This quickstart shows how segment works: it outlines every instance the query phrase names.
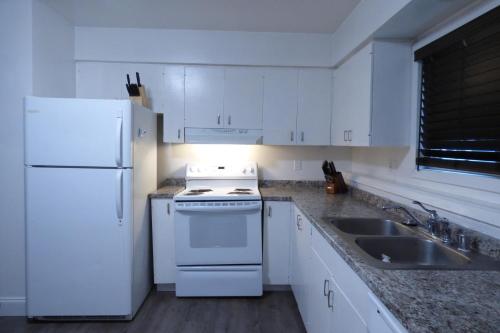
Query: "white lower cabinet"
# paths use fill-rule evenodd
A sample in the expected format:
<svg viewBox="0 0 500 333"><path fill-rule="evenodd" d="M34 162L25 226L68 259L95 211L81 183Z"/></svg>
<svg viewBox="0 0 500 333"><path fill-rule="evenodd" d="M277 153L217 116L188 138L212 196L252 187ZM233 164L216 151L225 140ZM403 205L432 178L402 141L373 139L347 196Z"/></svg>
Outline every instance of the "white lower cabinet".
<svg viewBox="0 0 500 333"><path fill-rule="evenodd" d="M264 201L263 232L263 283L270 285L289 285L289 275L290 253L289 249L290 243L290 231L291 203L283 201Z"/></svg>
<svg viewBox="0 0 500 333"><path fill-rule="evenodd" d="M290 268L290 283L294 295L302 318L307 329L308 327L308 312L309 296L308 289L310 272L309 270L311 246L310 247L311 235L311 225L301 212L295 206L291 225Z"/></svg>
<svg viewBox="0 0 500 333"><path fill-rule="evenodd" d="M175 260L174 225L174 205L172 199L152 199L152 222L153 244L154 281L155 284L168 284L175 283L175 277L176 269Z"/></svg>
<svg viewBox="0 0 500 333"><path fill-rule="evenodd" d="M407 332L401 324L369 290L366 285L304 216L298 208L292 205L292 218L290 244L290 284L306 329L310 333L321 333L325 332L336 333L348 332L353 333L385 333L402 333Z"/></svg>

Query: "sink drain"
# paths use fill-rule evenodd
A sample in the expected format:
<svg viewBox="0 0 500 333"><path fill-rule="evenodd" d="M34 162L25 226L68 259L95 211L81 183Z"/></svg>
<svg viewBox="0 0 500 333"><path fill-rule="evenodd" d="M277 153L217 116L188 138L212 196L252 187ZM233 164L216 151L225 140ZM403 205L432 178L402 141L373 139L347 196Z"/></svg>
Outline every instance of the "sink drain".
<svg viewBox="0 0 500 333"><path fill-rule="evenodd" d="M382 262L389 263L391 263L391 257L385 254L382 254L381 257Z"/></svg>

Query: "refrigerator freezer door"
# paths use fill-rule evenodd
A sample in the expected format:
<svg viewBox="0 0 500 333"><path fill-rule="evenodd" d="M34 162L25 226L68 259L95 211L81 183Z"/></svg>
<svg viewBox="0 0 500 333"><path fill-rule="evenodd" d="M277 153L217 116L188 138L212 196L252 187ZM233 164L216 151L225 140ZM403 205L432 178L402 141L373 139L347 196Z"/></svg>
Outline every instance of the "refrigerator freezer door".
<svg viewBox="0 0 500 333"><path fill-rule="evenodd" d="M26 97L25 102L25 165L84 167L132 167L131 152L132 105L129 100L102 100Z"/></svg>
<svg viewBox="0 0 500 333"><path fill-rule="evenodd" d="M26 167L26 217L27 261L27 313L28 317L49 316L126 316L132 314L132 240L131 197L132 169L46 168Z"/></svg>

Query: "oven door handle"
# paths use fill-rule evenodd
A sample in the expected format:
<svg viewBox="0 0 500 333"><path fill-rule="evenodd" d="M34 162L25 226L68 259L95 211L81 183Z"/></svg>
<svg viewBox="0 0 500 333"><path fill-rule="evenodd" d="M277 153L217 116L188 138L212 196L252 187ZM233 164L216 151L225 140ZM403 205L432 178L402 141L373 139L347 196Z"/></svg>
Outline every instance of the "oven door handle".
<svg viewBox="0 0 500 333"><path fill-rule="evenodd" d="M261 201L256 203L239 205L230 206L232 205L222 206L187 206L176 204L174 209L178 212L211 212L215 213L220 212L224 212L247 211L252 211L261 210L262 206Z"/></svg>

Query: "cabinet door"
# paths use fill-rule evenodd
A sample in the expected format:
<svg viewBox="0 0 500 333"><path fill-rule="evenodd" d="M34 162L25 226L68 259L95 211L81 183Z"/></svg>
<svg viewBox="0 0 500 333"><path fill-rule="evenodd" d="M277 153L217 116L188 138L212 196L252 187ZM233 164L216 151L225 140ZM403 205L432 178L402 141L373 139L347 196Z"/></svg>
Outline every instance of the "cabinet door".
<svg viewBox="0 0 500 333"><path fill-rule="evenodd" d="M174 227L174 210L173 200L169 199L152 199L152 213L153 253L154 275L154 283L158 284L175 283L175 258Z"/></svg>
<svg viewBox="0 0 500 333"><path fill-rule="evenodd" d="M329 304L330 308L333 313L329 332L335 333L338 332L367 333L368 331L366 325L357 311L346 296L333 277L331 277L330 281Z"/></svg>
<svg viewBox="0 0 500 333"><path fill-rule="evenodd" d="M343 105L341 112L346 115L348 122L346 130L351 131L347 134L350 145L357 146L370 146L370 140L371 121L372 65L372 44L369 44L352 56L342 67L345 75L337 81L337 85L343 86L341 93L345 94Z"/></svg>
<svg viewBox="0 0 500 333"><path fill-rule="evenodd" d="M263 237L264 241L263 248L263 280L264 284L279 285L289 285L289 263L290 230L291 206L290 202L272 202L266 201L264 204L264 224Z"/></svg>
<svg viewBox="0 0 500 333"><path fill-rule="evenodd" d="M351 125L350 114L346 111L348 103L348 100L354 96L354 92L346 87L346 83L345 82L349 80L349 74L343 65L334 71L332 112L331 127L331 145L345 146L350 144L347 136L347 132Z"/></svg>
<svg viewBox="0 0 500 333"><path fill-rule="evenodd" d="M118 99L127 98L126 88L125 90L126 79L124 65L119 63L91 62L78 62L76 65L76 98L82 98L105 99Z"/></svg>
<svg viewBox="0 0 500 333"><path fill-rule="evenodd" d="M407 331L388 309L384 306L376 296L371 292L368 293L370 311L368 315L368 331L371 333L406 333Z"/></svg>
<svg viewBox="0 0 500 333"><path fill-rule="evenodd" d="M180 143L184 142L184 111L185 93L184 85L185 81L184 66L176 65L167 65L163 67L162 75L164 90L165 90L162 109L163 111L163 136L164 142L175 143Z"/></svg>
<svg viewBox="0 0 500 333"><path fill-rule="evenodd" d="M330 289L330 285L331 275L326 265L314 249L311 251L311 259L310 270L308 277L311 281L309 309L309 322L308 333L319 333L330 332L329 328L331 324L332 313L328 303L328 293Z"/></svg>
<svg viewBox="0 0 500 333"><path fill-rule="evenodd" d="M232 68L230 67L225 69L224 98L224 119L225 127L232 128L255 129L262 129L263 99L263 73L261 69L253 68Z"/></svg>
<svg viewBox="0 0 500 333"><path fill-rule="evenodd" d="M306 323L306 299L304 278L303 274L304 274L305 257L306 248L304 238L304 224L302 215L298 209L294 207L294 213L291 226L292 230L291 259L291 285L303 322Z"/></svg>
<svg viewBox="0 0 500 333"><path fill-rule="evenodd" d="M223 121L224 85L224 67L196 66L186 66L185 71L185 123L186 127L208 128L220 128L224 126Z"/></svg>
<svg viewBox="0 0 500 333"><path fill-rule="evenodd" d="M327 69L299 69L298 88L298 106L297 129L297 143L303 145L330 145L330 124L332 105L331 106L332 94L332 71Z"/></svg>
<svg viewBox="0 0 500 333"><path fill-rule="evenodd" d="M292 240L292 274L292 288L301 316L307 329L308 326L308 303L308 282L310 254L311 250L310 243L311 224L304 217L302 213L294 206L294 217L292 221Z"/></svg>
<svg viewBox="0 0 500 333"><path fill-rule="evenodd" d="M263 143L273 145L291 145L295 144L297 117L297 104L298 94L297 90L298 78L298 70L294 69L281 69L271 68L265 70L264 87L263 136Z"/></svg>

